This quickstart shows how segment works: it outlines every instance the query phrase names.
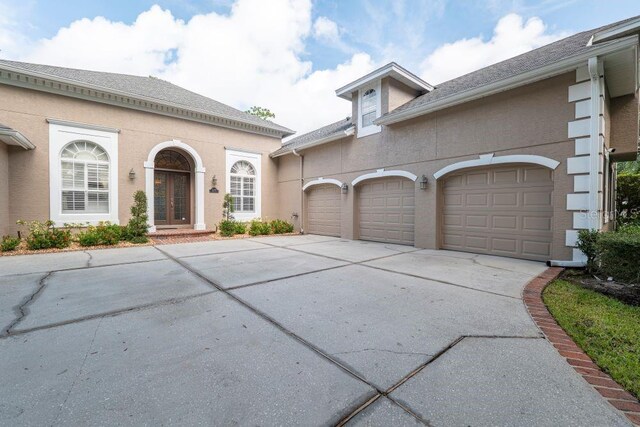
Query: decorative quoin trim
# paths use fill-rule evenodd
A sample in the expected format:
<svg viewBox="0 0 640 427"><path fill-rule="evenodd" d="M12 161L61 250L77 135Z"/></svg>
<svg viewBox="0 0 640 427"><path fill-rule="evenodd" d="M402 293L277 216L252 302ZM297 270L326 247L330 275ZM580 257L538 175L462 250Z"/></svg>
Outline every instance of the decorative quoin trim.
<svg viewBox="0 0 640 427"><path fill-rule="evenodd" d="M415 182L417 178L417 176L409 172L400 170L392 170L386 171L383 169L379 169L375 172L366 174L360 176L356 178L352 181L352 187L365 180L377 178L394 176L407 178Z"/></svg>
<svg viewBox="0 0 640 427"><path fill-rule="evenodd" d="M306 189L312 186L324 184L331 184L335 185L339 187L342 187L343 183L340 181L336 179L330 179L332 178L326 179L322 177L307 183L302 187L303 191L306 191Z"/></svg>
<svg viewBox="0 0 640 427"><path fill-rule="evenodd" d="M447 166L434 173L434 177L437 179L451 172L462 169L481 166L501 164L518 163L524 163L541 165L551 169L556 169L560 165L558 161L546 157L535 155L509 155L494 157L494 153L481 155L476 159L458 162Z"/></svg>
<svg viewBox="0 0 640 427"><path fill-rule="evenodd" d="M154 169L155 157L161 150L169 148L178 148L184 151L190 155L195 164L195 215L194 230L205 230L206 226L204 220L204 178L205 168L201 158L197 151L190 146L178 140L166 141L156 145L150 152L147 160L144 164L145 172L145 189L148 202L147 211L148 215L149 231L153 232L157 230L154 221Z"/></svg>

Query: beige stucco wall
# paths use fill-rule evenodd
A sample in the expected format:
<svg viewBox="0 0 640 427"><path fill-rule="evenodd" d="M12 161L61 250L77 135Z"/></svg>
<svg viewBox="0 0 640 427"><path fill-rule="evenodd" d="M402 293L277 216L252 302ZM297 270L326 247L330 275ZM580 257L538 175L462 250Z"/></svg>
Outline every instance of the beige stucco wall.
<svg viewBox="0 0 640 427"><path fill-rule="evenodd" d="M565 246L565 231L572 226L572 213L566 210L566 194L573 189L573 177L566 174L566 159L574 154L574 142L567 137L567 123L574 119L574 109L567 101L568 86L575 83L575 73L572 72L523 87L383 128L382 132L363 138L350 137L333 143L302 151L304 158L305 183L318 177L333 178L349 184L349 193L343 196L342 238L357 238L357 219L354 211L356 191L350 186L352 179L380 168L408 171L419 177L424 174L429 178L428 188L421 191L416 181L416 202L415 243L417 247L435 248L439 246L438 225L438 184L432 175L439 169L459 161L478 158L479 154L492 153L496 156L514 154L528 154L545 156L561 162L554 172L554 224L553 257L557 259L572 259L571 248ZM291 182L281 173L279 177L280 186L290 188ZM278 161L281 167L294 156L286 156ZM283 200L283 209L291 205Z"/></svg>
<svg viewBox="0 0 640 427"><path fill-rule="evenodd" d="M133 192L145 189L145 173L143 165L153 147L165 141L176 139L190 146L199 153L206 169L205 178L205 222L208 228L212 228L221 220L222 204L226 183L225 147L262 153L262 217L273 218L278 216L277 175L277 162L267 155L281 145L279 139L174 118L24 89L0 85L0 99L11 99L0 107L0 122L20 131L36 145L36 150L12 150L9 157L11 172L9 177L10 199L9 229L19 219L48 219L49 213L48 160L49 126L45 119L52 118L121 129L118 145L119 219L122 224L128 221ZM214 194L208 192L213 175L217 176L220 193ZM129 180L129 172L132 168L136 175L134 180ZM191 213L192 224L195 215ZM192 194L195 187L192 182Z"/></svg>
<svg viewBox="0 0 640 427"><path fill-rule="evenodd" d="M638 143L638 93L610 99L611 129L611 148L615 148L616 152L611 157L623 161L637 159Z"/></svg>
<svg viewBox="0 0 640 427"><path fill-rule="evenodd" d="M9 231L9 155L9 147L0 141L0 237L6 235Z"/></svg>

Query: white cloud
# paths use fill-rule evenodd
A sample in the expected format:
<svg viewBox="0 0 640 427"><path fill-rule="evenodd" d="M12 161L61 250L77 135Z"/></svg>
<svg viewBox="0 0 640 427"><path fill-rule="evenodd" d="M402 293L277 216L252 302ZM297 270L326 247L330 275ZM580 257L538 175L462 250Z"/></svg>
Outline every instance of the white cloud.
<svg viewBox="0 0 640 427"><path fill-rule="evenodd" d="M316 19L314 23L313 28L314 37L320 40L324 40L335 43L339 41L340 37L338 25L333 21L326 17L321 16Z"/></svg>
<svg viewBox="0 0 640 427"><path fill-rule="evenodd" d="M5 58L62 66L143 75L154 75L240 109L246 109L253 105L267 107L276 113L276 121L301 133L350 115L351 104L336 97L334 90L372 70L376 65L368 54L354 53L348 60L332 69L312 70L312 63L303 59L306 38L313 35L339 41L339 28L328 19L312 22L310 0L236 0L228 14L211 13L195 15L187 23L175 18L170 11L154 6L139 15L133 23L114 22L102 17L78 20L59 30L55 36L21 45L22 49L2 53ZM17 35L16 31L0 22L0 34Z"/></svg>
<svg viewBox="0 0 640 427"><path fill-rule="evenodd" d="M485 41L482 36L460 40L442 45L432 52L420 65L420 74L426 81L436 84L518 55L547 44L566 36L566 33L548 33L545 25L538 17L531 18L524 22L522 17L516 14L508 14L499 20L490 39Z"/></svg>

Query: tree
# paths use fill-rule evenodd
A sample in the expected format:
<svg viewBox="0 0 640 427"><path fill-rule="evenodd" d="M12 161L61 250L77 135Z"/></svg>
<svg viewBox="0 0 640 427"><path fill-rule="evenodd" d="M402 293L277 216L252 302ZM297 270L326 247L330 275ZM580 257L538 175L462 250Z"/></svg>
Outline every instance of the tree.
<svg viewBox="0 0 640 427"><path fill-rule="evenodd" d="M248 110L245 112L248 113L258 117L262 119L267 120L275 118L275 114L270 111L269 109L257 106L253 106Z"/></svg>
<svg viewBox="0 0 640 427"><path fill-rule="evenodd" d="M628 161L626 162L621 162L617 163L617 172L620 173L640 173L640 161Z"/></svg>
<svg viewBox="0 0 640 427"><path fill-rule="evenodd" d="M223 216L224 220L228 221L232 221L234 219L233 215L234 209L234 200L233 196L229 193L226 193L223 200Z"/></svg>
<svg viewBox="0 0 640 427"><path fill-rule="evenodd" d="M617 178L616 205L618 224L623 224L632 223L630 224L640 223L640 173L625 173L619 173Z"/></svg>

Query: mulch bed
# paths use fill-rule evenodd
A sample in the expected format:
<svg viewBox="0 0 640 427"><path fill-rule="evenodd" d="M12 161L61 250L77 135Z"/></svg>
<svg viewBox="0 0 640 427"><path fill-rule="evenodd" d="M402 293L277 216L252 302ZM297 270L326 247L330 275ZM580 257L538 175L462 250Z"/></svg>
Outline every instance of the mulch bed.
<svg viewBox="0 0 640 427"><path fill-rule="evenodd" d="M610 296L630 305L640 306L640 284L626 284L608 280L600 277L588 274L581 269L568 269L561 275L563 279L580 286Z"/></svg>
<svg viewBox="0 0 640 427"><path fill-rule="evenodd" d="M93 250L145 246L150 246L168 244L184 243L221 240L233 240L259 237L280 236L288 236L297 235L300 233L289 233L273 235L253 236L248 234L236 235L229 237L224 237L216 233L196 236L179 236L179 235L168 237L150 237L149 242L141 244L136 244L128 242L121 242L115 245L87 246L82 246L77 242L72 242L69 247L61 249L53 248L49 249L33 250L28 250L24 240L15 251L0 252L0 257L7 256L29 255L36 254L54 253Z"/></svg>

